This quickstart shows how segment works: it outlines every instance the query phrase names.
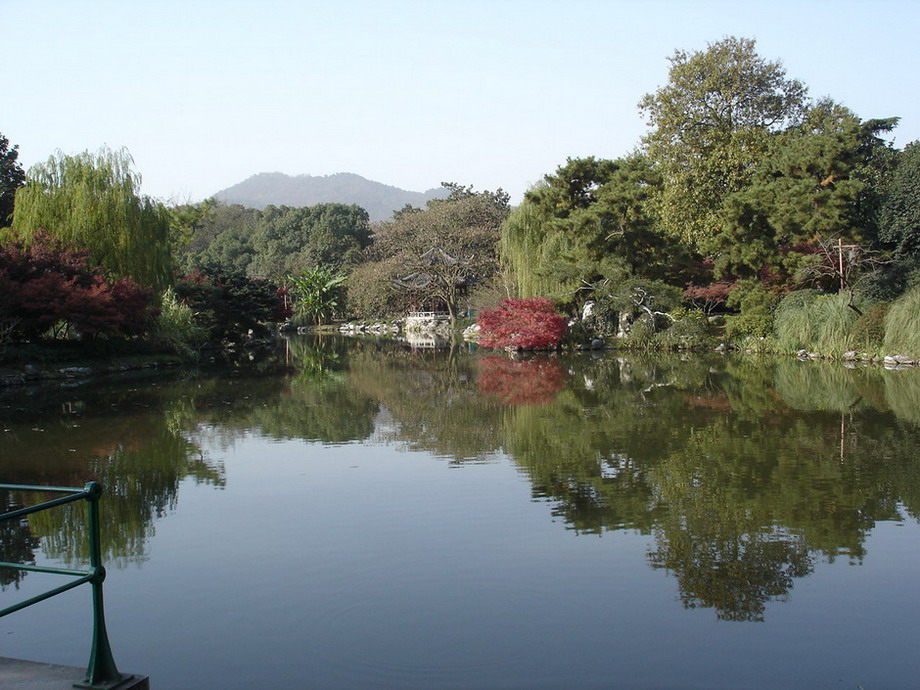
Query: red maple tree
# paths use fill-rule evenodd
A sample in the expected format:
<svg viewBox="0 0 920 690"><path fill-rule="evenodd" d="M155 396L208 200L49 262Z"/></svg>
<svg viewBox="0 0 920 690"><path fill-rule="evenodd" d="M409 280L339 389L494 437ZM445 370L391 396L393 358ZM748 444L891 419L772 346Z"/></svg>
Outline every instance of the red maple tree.
<svg viewBox="0 0 920 690"><path fill-rule="evenodd" d="M479 315L478 320L481 330L480 343L487 347L506 347L522 349L537 349L554 348L558 346L566 332L566 319L556 312L552 300L545 298L529 298L525 299L504 299L497 308L484 310Z"/></svg>
<svg viewBox="0 0 920 690"><path fill-rule="evenodd" d="M146 328L151 311L152 293L126 278L111 282L105 278L100 269L93 270L89 265L87 252L62 244L40 230L33 237L29 245L13 240L0 246L0 317L14 326L16 336L26 340L39 338L50 328L63 324L84 338L102 334L126 336L140 334Z"/></svg>

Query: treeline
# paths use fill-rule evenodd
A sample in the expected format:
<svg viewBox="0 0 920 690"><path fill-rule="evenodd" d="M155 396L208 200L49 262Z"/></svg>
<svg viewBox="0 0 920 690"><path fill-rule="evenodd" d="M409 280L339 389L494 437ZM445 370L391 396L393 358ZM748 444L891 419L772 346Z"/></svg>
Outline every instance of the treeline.
<svg viewBox="0 0 920 690"><path fill-rule="evenodd" d="M570 159L530 191L502 229L502 254L520 296L550 296L576 313L586 301L594 301L593 314L583 327L640 346L691 346L715 334L747 347L787 350L806 348L839 355L845 350L905 350L920 356L920 316L914 306L920 298L920 145L916 141L899 151L883 138L897 125L898 117L865 120L831 99L809 100L803 83L787 77L782 65L757 56L754 41L729 37L695 53L679 51L672 56L668 84L644 97L639 105L651 128L632 154L616 160ZM724 329L713 334L712 314L725 314Z"/></svg>
<svg viewBox="0 0 920 690"><path fill-rule="evenodd" d="M140 193L140 178L127 151L106 150L72 156L58 154L24 173L17 161L19 150L0 137L2 224L0 228L0 347L16 343L65 340L108 345L130 341L133 348L164 349L191 356L208 344L241 342L266 335L271 324L316 325L347 314L368 317L402 316L410 308L444 309L454 315L466 308L471 287L497 273L499 229L509 210L508 195L448 183L449 197L430 201L425 208L404 207L383 223L370 224L366 210L355 205L328 203L296 208L272 206L259 210L209 201L169 207Z"/></svg>
<svg viewBox="0 0 920 690"><path fill-rule="evenodd" d="M548 298L569 317L579 317L566 336L574 344L602 338L637 347L694 347L716 338L742 346L781 350L896 352L920 356L920 291L920 142L897 150L886 138L899 118L864 119L830 99L809 100L804 84L787 76L781 64L758 56L753 40L729 37L697 52L675 52L667 83L638 104L650 127L633 152L619 159L571 158L531 190L513 211L507 195L448 183L449 197L397 210L389 220L371 224L364 208L340 204L254 209L208 201L168 207L139 193L139 178L126 151L57 155L25 174L17 162L18 149L0 134L0 343L52 337L87 339L140 338L189 354L208 341L241 339L265 330L267 323L290 319L297 326L338 319L398 317L411 310L444 310L454 317L499 304L503 298ZM50 312L53 293L74 297Z"/></svg>

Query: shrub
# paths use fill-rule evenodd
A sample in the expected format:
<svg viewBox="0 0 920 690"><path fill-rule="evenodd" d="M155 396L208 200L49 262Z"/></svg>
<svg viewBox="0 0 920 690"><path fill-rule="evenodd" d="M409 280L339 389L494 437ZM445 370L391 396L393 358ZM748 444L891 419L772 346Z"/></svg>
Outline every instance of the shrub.
<svg viewBox="0 0 920 690"><path fill-rule="evenodd" d="M724 280L711 283L705 286L689 285L682 294L684 300L707 315L724 305L730 293L736 286L733 281Z"/></svg>
<svg viewBox="0 0 920 690"><path fill-rule="evenodd" d="M556 312L552 301L545 298L529 298L527 299L507 299L502 301L497 308L483 310L478 317L478 322L481 328L481 344L487 347L511 347L523 349L557 348L565 333L567 320Z"/></svg>
<svg viewBox="0 0 920 690"><path fill-rule="evenodd" d="M12 241L0 247L0 312L8 330L13 329L7 336L28 340L36 340L53 327L59 333L81 337L138 335L146 330L151 314L152 292L141 288L132 280L125 278L112 282L106 279L100 270L89 267L88 253L53 239L42 231L36 231L27 247L22 242Z"/></svg>
<svg viewBox="0 0 920 690"><path fill-rule="evenodd" d="M652 316L643 315L630 324L629 331L621 341L626 347L638 349L648 349L653 347L653 340L655 333L655 327Z"/></svg>
<svg viewBox="0 0 920 690"><path fill-rule="evenodd" d="M709 343L710 328L706 316L702 311L694 310L675 310L672 314L676 319L668 328L656 334L654 340L657 346L669 349L692 349L704 347Z"/></svg>
<svg viewBox="0 0 920 690"><path fill-rule="evenodd" d="M208 334L206 329L196 323L194 313L190 307L179 302L172 288L168 288L162 296L160 311L156 320L152 338L155 343L179 355L190 358L197 356L199 350L207 341Z"/></svg>
<svg viewBox="0 0 920 690"><path fill-rule="evenodd" d="M889 303L881 302L871 306L855 322L852 329L852 348L872 352L879 352L883 344L885 335L885 318L890 307Z"/></svg>
<svg viewBox="0 0 920 690"><path fill-rule="evenodd" d="M739 306L741 313L726 319L726 336L732 340L742 340L748 338L765 338L773 331L773 311L777 302L777 297L766 288L758 282L753 284L743 284L739 283L737 288L732 291L727 300L727 305L731 307Z"/></svg>
<svg viewBox="0 0 920 690"><path fill-rule="evenodd" d="M320 267L307 268L295 275L288 276L288 281L291 286L290 293L294 299L293 309L295 318L294 323L299 326L306 325L322 325L332 318L340 308L344 291L343 284L346 279L345 275L335 273L332 269Z"/></svg>

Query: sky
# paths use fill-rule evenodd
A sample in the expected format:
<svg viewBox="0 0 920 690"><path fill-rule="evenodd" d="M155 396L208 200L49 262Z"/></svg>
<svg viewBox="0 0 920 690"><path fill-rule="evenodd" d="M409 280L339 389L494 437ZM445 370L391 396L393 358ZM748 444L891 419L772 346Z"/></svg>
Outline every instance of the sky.
<svg viewBox="0 0 920 690"><path fill-rule="evenodd" d="M346 171L408 190L423 191L448 181L490 190L505 189L516 203L527 189L570 157L618 158L636 149L648 128L637 106L641 97L667 84L669 57L677 50L697 51L729 35L755 39L760 57L782 63L789 77L803 81L813 98L829 96L864 118L899 116L902 122L890 137L897 148L920 138L919 50L920 4L917 0L732 0L180 0L0 0L0 63L5 66L0 95L0 130L18 150L24 168L55 155L126 147L143 179L143 192L169 203L196 202L262 171L320 176Z"/></svg>

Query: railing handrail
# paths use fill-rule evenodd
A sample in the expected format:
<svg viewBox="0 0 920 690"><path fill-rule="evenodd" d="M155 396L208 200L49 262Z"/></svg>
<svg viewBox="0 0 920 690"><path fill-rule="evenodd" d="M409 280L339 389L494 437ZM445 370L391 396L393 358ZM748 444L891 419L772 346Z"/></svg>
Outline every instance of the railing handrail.
<svg viewBox="0 0 920 690"><path fill-rule="evenodd" d="M86 499L89 534L89 552L90 568L86 570L65 569L14 563L0 562L0 566L28 571L72 576L78 579L42 593L22 602L0 610L0 617L6 616L86 583L91 583L93 595L93 642L85 680L79 687L92 688L109 688L127 677L118 671L113 658L105 626L102 584L105 578L105 569L102 564L100 539L99 500L102 494L102 485L90 480L83 488L34 486L28 485L0 484L0 490L54 493L63 493L68 495L23 508L0 514L0 521L18 518L54 507Z"/></svg>

